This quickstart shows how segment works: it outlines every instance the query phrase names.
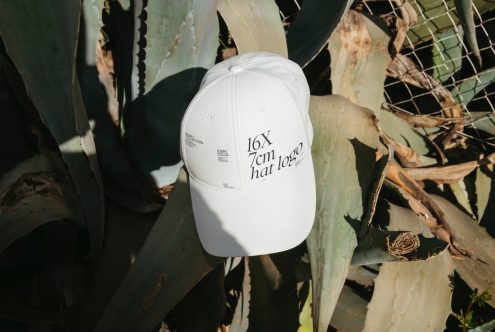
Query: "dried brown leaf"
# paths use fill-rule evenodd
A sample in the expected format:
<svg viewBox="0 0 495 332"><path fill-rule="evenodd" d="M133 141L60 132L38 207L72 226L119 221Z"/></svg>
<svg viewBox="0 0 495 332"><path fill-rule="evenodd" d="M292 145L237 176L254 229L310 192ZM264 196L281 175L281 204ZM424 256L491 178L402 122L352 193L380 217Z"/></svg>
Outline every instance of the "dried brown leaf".
<svg viewBox="0 0 495 332"><path fill-rule="evenodd" d="M106 93L107 99L107 111L111 118L113 123L116 127L120 127L120 118L119 105L116 86L114 64L112 51L103 48L99 41L96 46L96 64L99 80Z"/></svg>
<svg viewBox="0 0 495 332"><path fill-rule="evenodd" d="M446 125L449 125L453 123L459 123L463 121L463 118L451 118L435 117L427 115L417 115L408 113L403 111L393 110L392 112L399 117L407 121L411 125L416 128L431 128L438 127Z"/></svg>
<svg viewBox="0 0 495 332"><path fill-rule="evenodd" d="M495 163L495 154L490 154L490 155L478 161L471 161L454 165L434 167L414 168L406 168L405 170L409 176L416 181L431 180L439 184L446 183L452 184L457 182L469 174L478 167Z"/></svg>
<svg viewBox="0 0 495 332"><path fill-rule="evenodd" d="M458 118L462 117L462 111L459 105L456 103L449 90L444 87L432 77L423 71L422 72L411 59L401 54L398 54L389 65L387 69L387 74L392 77L399 79L414 86L430 91L437 99L442 107L442 111L446 117L453 118Z"/></svg>
<svg viewBox="0 0 495 332"><path fill-rule="evenodd" d="M412 197L407 198L411 206L411 208L424 217L432 232L439 238L451 244L451 251L455 256L469 255L470 253L458 243L455 240L450 229L450 224L446 218L444 212L440 208L413 178L411 178L403 168L397 162L392 162L388 169L387 179L394 183L400 187Z"/></svg>
<svg viewBox="0 0 495 332"><path fill-rule="evenodd" d="M404 43L405 38L407 33L412 26L416 24L417 20L417 13L414 9L410 2L405 0L394 0L398 7L400 11L400 17L396 15L396 35L394 39L393 44L397 53L399 53Z"/></svg>
<svg viewBox="0 0 495 332"><path fill-rule="evenodd" d="M450 312L451 293L448 276L453 273L453 262L448 252L444 251L442 253L427 260L404 263L384 263L380 269L372 299L368 306L368 313L366 320L365 331L382 331L386 330L407 331L439 331L444 329L446 320ZM390 223L388 229L393 230L409 230L415 233L423 233L423 235L431 235L424 226L416 221L421 221L411 210L390 204ZM420 320L416 319L418 315L425 318Z"/></svg>
<svg viewBox="0 0 495 332"><path fill-rule="evenodd" d="M455 265L456 271L460 274L463 279L472 289L477 288L481 291L487 290L492 295L492 299L488 303L495 308L495 283L494 279L495 273L495 239L488 234L485 228L478 225L475 220L460 210L441 196L431 195L432 199L444 212L453 236L458 244L469 251L470 255L461 260L456 260Z"/></svg>
<svg viewBox="0 0 495 332"><path fill-rule="evenodd" d="M421 157L415 150L396 141L386 134L380 129L380 135L384 143L392 148L393 148L394 152L399 158L402 163L406 166L411 167L418 167L423 166L423 161L422 163Z"/></svg>
<svg viewBox="0 0 495 332"><path fill-rule="evenodd" d="M456 102L451 93L448 89L444 87L432 77L423 71L422 72L411 59L401 54L397 54L387 68L387 75L401 80L407 83L431 92L438 101L441 107L442 112L445 117L456 119L456 123L452 124L448 133L442 142L445 148L451 147L458 132L463 132L463 124L457 119L462 119L463 114L461 108Z"/></svg>

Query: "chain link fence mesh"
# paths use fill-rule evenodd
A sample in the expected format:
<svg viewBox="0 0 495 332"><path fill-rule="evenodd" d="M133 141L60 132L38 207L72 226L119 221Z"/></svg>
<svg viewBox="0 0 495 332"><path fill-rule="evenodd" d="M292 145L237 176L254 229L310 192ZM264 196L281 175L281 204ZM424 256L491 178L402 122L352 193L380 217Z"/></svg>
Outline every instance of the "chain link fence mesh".
<svg viewBox="0 0 495 332"><path fill-rule="evenodd" d="M432 76L444 89L448 89L460 107L465 118L464 124L473 127L476 133L476 125L483 121L494 122L495 110L495 42L495 2L478 0L473 1L473 11L475 18L476 33L481 59L481 64L467 44L462 27L459 21L453 0L414 0L379 0L367 1L359 0L354 2L353 9L379 16L389 23L403 14L401 6L410 5L417 14L417 20L407 34L400 53L413 61L420 73L431 81ZM384 107L416 115L442 116L446 110L434 92L434 88L427 89L413 85L405 80L388 77L385 83ZM302 5L302 0L277 0L285 27L288 27ZM494 146L493 137L483 137L483 143ZM469 136L479 140L480 135ZM460 135L470 135L461 131Z"/></svg>

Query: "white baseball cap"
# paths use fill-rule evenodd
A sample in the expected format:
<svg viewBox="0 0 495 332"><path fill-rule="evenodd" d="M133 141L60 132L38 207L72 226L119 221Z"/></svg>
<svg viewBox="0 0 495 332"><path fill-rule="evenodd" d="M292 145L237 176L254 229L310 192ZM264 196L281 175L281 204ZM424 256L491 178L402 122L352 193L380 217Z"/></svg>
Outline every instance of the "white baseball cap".
<svg viewBox="0 0 495 332"><path fill-rule="evenodd" d="M273 253L290 249L304 241L310 231L314 221L316 205L316 193L311 148L313 132L308 113L309 99L309 89L303 72L297 64L278 55L264 52L248 53L230 58L212 67L204 77L199 91L190 104L182 120L181 133L181 152L184 163L188 171L193 211L200 240L206 251L215 256L249 256Z"/></svg>

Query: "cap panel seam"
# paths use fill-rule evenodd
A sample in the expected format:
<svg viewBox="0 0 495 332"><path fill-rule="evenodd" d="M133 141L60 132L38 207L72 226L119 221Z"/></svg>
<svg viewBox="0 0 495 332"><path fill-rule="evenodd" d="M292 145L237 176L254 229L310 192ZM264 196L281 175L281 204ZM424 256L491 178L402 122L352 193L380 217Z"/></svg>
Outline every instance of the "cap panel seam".
<svg viewBox="0 0 495 332"><path fill-rule="evenodd" d="M240 189L246 187L244 175L241 169L241 159L240 155L241 147L239 139L240 134L239 131L238 119L237 112L239 107L237 102L238 92L238 83L239 75L237 74L233 76L231 108L230 110L232 117L233 134L232 132L234 149L236 161L236 165L233 166L238 176L239 184Z"/></svg>

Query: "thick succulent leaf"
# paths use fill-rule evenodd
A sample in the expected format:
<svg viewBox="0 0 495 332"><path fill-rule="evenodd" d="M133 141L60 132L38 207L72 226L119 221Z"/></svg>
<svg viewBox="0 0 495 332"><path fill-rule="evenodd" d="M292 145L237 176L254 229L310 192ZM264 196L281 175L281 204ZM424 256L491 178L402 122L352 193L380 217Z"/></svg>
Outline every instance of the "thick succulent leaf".
<svg viewBox="0 0 495 332"><path fill-rule="evenodd" d="M289 59L297 63L302 67L308 64L323 48L342 17L349 9L353 1L351 0L338 0L334 1L316 0L305 0L301 9L296 16L287 34L287 43L289 55Z"/></svg>
<svg viewBox="0 0 495 332"><path fill-rule="evenodd" d="M477 119L467 124L466 125L466 126L475 128L482 131L495 136L495 116L492 112L488 112L488 113L481 116Z"/></svg>
<svg viewBox="0 0 495 332"><path fill-rule="evenodd" d="M477 218L478 221L484 220L483 219L485 215L485 210L487 213L487 218L490 213L493 215L495 211L493 211L495 208L491 203L489 206L490 198L490 193L492 196L492 203L494 194L495 195L492 191L492 185L493 181L492 177L488 176L482 169L478 168L476 174L475 186L476 190L476 198ZM487 212L491 210L493 212ZM492 170L493 173L493 167Z"/></svg>
<svg viewBox="0 0 495 332"><path fill-rule="evenodd" d="M419 42L429 41L432 38L434 33L440 32L457 25L461 22L453 10L455 7L454 0L420 0L413 3L413 6L418 13L418 20L414 27L407 34L409 40L413 45ZM479 13L482 14L490 10L494 9L494 5L492 1L488 0L475 0L471 2L476 6ZM405 46L410 46L408 41L406 41L407 45Z"/></svg>
<svg viewBox="0 0 495 332"><path fill-rule="evenodd" d="M478 61L478 62L481 67L481 58L476 35L475 28L473 8L473 0L454 0L456 11L462 25L463 29L465 32L466 41L474 55Z"/></svg>
<svg viewBox="0 0 495 332"><path fill-rule="evenodd" d="M363 331L444 331L446 321L451 311L450 306L452 293L449 284L449 275L454 272L452 260L448 252L444 251L443 253L427 261L422 261L402 263L397 262L385 263L381 266L379 274L376 280L372 299L368 306L368 311Z"/></svg>
<svg viewBox="0 0 495 332"><path fill-rule="evenodd" d="M472 209L471 206L468 193L466 189L465 181L461 179L457 182L449 185L456 200L459 205L474 218L476 218L475 214Z"/></svg>
<svg viewBox="0 0 495 332"><path fill-rule="evenodd" d="M90 230L91 242L96 259L103 240L104 214L103 188L93 140L75 71L75 57L81 8L81 3L77 1L15 1L1 0L0 5L2 16L0 23L0 32L8 53L22 77L28 93L40 114L42 120L56 139L75 184L84 210L84 221Z"/></svg>
<svg viewBox="0 0 495 332"><path fill-rule="evenodd" d="M486 88L495 81L495 67L493 67L463 81L451 90L452 95L458 103L466 105L481 91Z"/></svg>
<svg viewBox="0 0 495 332"><path fill-rule="evenodd" d="M347 278L347 280L354 282L364 287L372 287L374 284L374 279L376 278L377 274L371 271L364 267L356 266L350 266L349 272Z"/></svg>
<svg viewBox="0 0 495 332"><path fill-rule="evenodd" d="M251 273L249 267L248 257L242 259L240 263L244 265L244 274L242 280L242 286L241 290L236 307L235 308L232 320L229 331L236 332L247 332L249 325L249 318L251 295Z"/></svg>
<svg viewBox="0 0 495 332"><path fill-rule="evenodd" d="M406 146L410 147L417 153L421 155L425 155L429 153L429 148L424 138L411 126L405 120L400 118L391 112L385 111L380 112L380 118L379 125L385 133L395 141Z"/></svg>
<svg viewBox="0 0 495 332"><path fill-rule="evenodd" d="M210 256L203 250L198 237L193 215L189 188L185 171L181 171L178 179L167 203L150 232L134 263L104 312L97 326L96 331L149 331L160 322L164 315L198 282L212 269L223 262L223 258Z"/></svg>
<svg viewBox="0 0 495 332"><path fill-rule="evenodd" d="M372 299L368 306L368 311L364 331L440 331L444 329L447 318L450 313L451 291L449 277L453 272L453 263L449 253L445 250L439 255L428 260L402 263L397 262L385 263L381 266L375 285ZM393 204L389 204L390 221L388 229L393 230L402 230L407 229L417 233L422 233L426 236L432 236L427 227L411 210L400 207ZM421 320L416 317L423 317Z"/></svg>
<svg viewBox="0 0 495 332"><path fill-rule="evenodd" d="M495 240L487 233L485 228L478 225L473 219L446 200L439 196L431 195L433 199L443 211L450 224L450 228L457 242L462 246L470 251L471 257L465 257L464 259L455 261L455 268L461 277L472 289L476 288L481 291L487 290L491 294L495 294L495 285L492 278L495 274ZM495 300L493 297L488 303L495 308Z"/></svg>
<svg viewBox="0 0 495 332"><path fill-rule="evenodd" d="M326 331L336 304L340 292L344 284L354 248L357 246L356 234L346 219L361 220L363 213L363 208L371 181L375 160L375 150L378 144L378 134L373 113L350 102L346 98L334 95L320 97L312 96L310 104L310 115L314 128L314 136L312 150L317 188L317 203L315 223L307 241L313 279L313 310L314 324L317 331Z"/></svg>
<svg viewBox="0 0 495 332"><path fill-rule="evenodd" d="M177 331L184 331L207 332L216 331L218 326L220 326L224 316L226 302L226 298L224 286L224 265L218 265L199 282L194 287L174 308L174 321Z"/></svg>
<svg viewBox="0 0 495 332"><path fill-rule="evenodd" d="M405 120L386 110L382 109L380 116L379 126L383 132L382 136L387 136L386 143L393 147L396 154L405 166L416 167L432 165L437 163L436 159L425 156L429 153L430 149L424 137Z"/></svg>
<svg viewBox="0 0 495 332"><path fill-rule="evenodd" d="M250 302L249 311L249 326L248 331L272 331L276 330L285 331L292 331L296 330L299 324L298 319L299 312L295 278L293 270L293 266L294 258L291 251L286 251L281 253L251 257L249 259L249 265L251 284Z"/></svg>
<svg viewBox="0 0 495 332"><path fill-rule="evenodd" d="M106 225L107 229L100 262L94 269L90 291L85 293L85 300L79 311L79 319L78 324L81 331L94 331L99 319L135 260L138 253L158 216L158 213L143 214L134 212L113 202L112 200L107 200L107 208Z"/></svg>
<svg viewBox="0 0 495 332"><path fill-rule="evenodd" d="M100 34L102 9L104 0L83 0L81 27L81 38L78 50L78 73L81 85L81 90L88 114L89 119L93 122L92 130L94 134L97 151L101 167L107 195L120 204L132 210L144 213L160 208L160 204L152 203L151 193L146 192L144 185L134 170L129 157L117 138L116 129L107 110L108 100L115 96L106 95L98 76L96 61L97 61L96 47Z"/></svg>
<svg viewBox="0 0 495 332"><path fill-rule="evenodd" d="M329 40L328 48L331 56L331 71L332 93L341 95L358 105L369 108L378 116L383 99L384 83L386 75L386 71L390 57L388 53L388 44L390 39L383 29L378 26L367 17L351 9L342 19Z"/></svg>
<svg viewBox="0 0 495 332"><path fill-rule="evenodd" d="M48 172L44 173L39 172L25 174L19 178L0 195L0 253L16 240L21 237L28 234L36 228L48 222L72 218L71 214L64 203L62 187L58 181L64 181L60 173ZM6 174L10 177L12 174Z"/></svg>
<svg viewBox="0 0 495 332"><path fill-rule="evenodd" d="M225 21L234 40L239 53L244 53L262 51L272 52L287 57L287 46L285 33L280 16L279 9L274 0L219 0L218 9L222 17Z"/></svg>
<svg viewBox="0 0 495 332"><path fill-rule="evenodd" d="M488 322L475 328L469 330L469 332L493 332L491 331L495 330L495 319L493 320Z"/></svg>
<svg viewBox="0 0 495 332"><path fill-rule="evenodd" d="M351 263L354 265L369 265L388 261L429 259L446 249L447 244L435 238L425 236L411 232L404 228L398 231L376 228L370 225L377 206L377 200L393 154L390 150L387 158L383 157L376 162L374 179L367 200L365 208L366 213L360 222L348 218L349 223L358 231L358 245L354 252Z"/></svg>
<svg viewBox="0 0 495 332"><path fill-rule="evenodd" d="M124 124L131 153L143 171L151 176L159 188L175 182L181 166L181 160L179 150L180 122L187 106L197 91L202 78L207 69L214 64L217 52L219 27L216 9L218 1L190 0L158 1L139 0L134 3L135 19L134 54L134 64L132 76L132 104L125 107Z"/></svg>
<svg viewBox="0 0 495 332"><path fill-rule="evenodd" d="M461 69L462 63L462 47L463 29L460 27L454 27L436 35L432 50L434 67L432 77L442 83L446 81L451 77L459 70Z"/></svg>
<svg viewBox="0 0 495 332"><path fill-rule="evenodd" d="M342 332L355 332L363 330L367 309L367 302L353 291L350 287L344 286L338 300L331 322L331 326Z"/></svg>
<svg viewBox="0 0 495 332"><path fill-rule="evenodd" d="M377 229L370 227L367 232L365 237L358 239L358 245L350 262L354 265L367 265L393 261L412 261L429 259L443 252L447 247L446 243L434 237L428 237L408 231L394 231Z"/></svg>
<svg viewBox="0 0 495 332"><path fill-rule="evenodd" d="M32 173L49 172L55 170L51 162L46 155L40 154L36 154L26 160L19 163L13 168L7 172L3 174L0 178L0 193L5 192L9 186L13 185L20 177L27 173Z"/></svg>
<svg viewBox="0 0 495 332"><path fill-rule="evenodd" d="M2 62L0 59L0 105L2 105L0 112L0 150L2 153L2 157L0 160L0 175L5 172L11 169L18 163L30 157L33 153L32 149L27 143L23 135L19 120L16 114L20 113L18 107L17 109L14 103L14 95L9 91L7 83L4 76L4 72L2 68Z"/></svg>
<svg viewBox="0 0 495 332"><path fill-rule="evenodd" d="M45 196L33 194L20 200L16 205L3 212L0 216L0 253L16 240L28 234L38 227L50 222L66 219L71 219L72 215L65 205L62 198L50 195ZM0 207L3 211L3 206Z"/></svg>

